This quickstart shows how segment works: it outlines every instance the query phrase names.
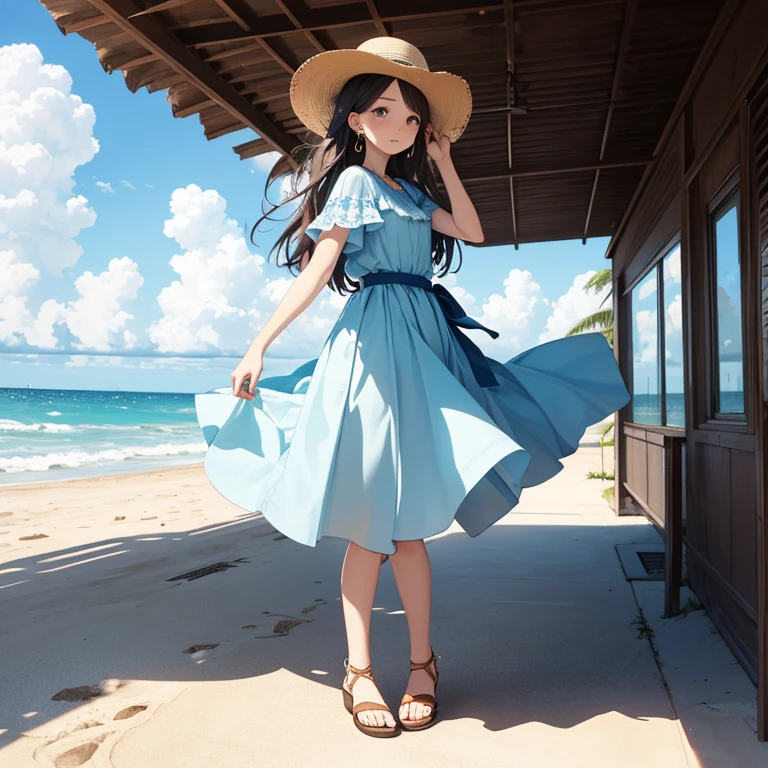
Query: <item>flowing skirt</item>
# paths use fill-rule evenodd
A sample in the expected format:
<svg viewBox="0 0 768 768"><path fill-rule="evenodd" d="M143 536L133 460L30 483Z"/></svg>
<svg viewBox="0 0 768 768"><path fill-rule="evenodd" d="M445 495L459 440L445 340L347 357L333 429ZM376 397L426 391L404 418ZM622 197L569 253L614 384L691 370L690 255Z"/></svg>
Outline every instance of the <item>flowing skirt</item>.
<svg viewBox="0 0 768 768"><path fill-rule="evenodd" d="M262 513L275 528L296 541L314 547L322 536L341 537L375 552L394 554L397 540L421 539L444 531L454 519L469 536L476 536L508 513L518 503L522 489L542 483L562 470L560 459L575 452L586 429L621 408L630 398L611 348L600 332L560 338L528 349L504 363L487 358L499 385L479 387L467 358L432 293L404 285L376 285L350 297L318 357L296 368L291 374L261 379L253 402L234 397L230 386L195 395L196 414L208 447L203 466L211 483L224 497L245 510Z"/></svg>

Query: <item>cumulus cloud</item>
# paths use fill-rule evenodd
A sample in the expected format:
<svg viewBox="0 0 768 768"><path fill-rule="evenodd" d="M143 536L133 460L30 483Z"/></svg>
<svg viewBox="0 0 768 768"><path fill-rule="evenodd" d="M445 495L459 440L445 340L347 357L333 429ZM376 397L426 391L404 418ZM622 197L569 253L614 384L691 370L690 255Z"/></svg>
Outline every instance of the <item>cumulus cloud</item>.
<svg viewBox="0 0 768 768"><path fill-rule="evenodd" d="M611 307L611 300L603 301L610 290L610 286L606 286L603 290L596 294L592 288L587 293L584 289L584 285L597 272L590 270L584 273L577 275L566 293L556 300L551 302L552 313L547 319L544 331L539 335L538 344L564 337L569 329L581 320L597 312Z"/></svg>
<svg viewBox="0 0 768 768"><path fill-rule="evenodd" d="M165 222L163 233L176 241L182 250L171 258L170 265L179 277L161 291L157 299L163 315L148 327L146 334L161 353L243 354L276 307L293 281L292 277L268 278L264 272L265 258L250 252L238 224L226 215L226 201L216 190L203 190L196 184L173 191L170 204L172 217ZM305 358L317 353L346 299L324 289L311 305L282 332L269 348L270 355Z"/></svg>
<svg viewBox="0 0 768 768"><path fill-rule="evenodd" d="M250 159L254 167L254 168L262 171L269 172L282 155L279 151L270 151L256 156Z"/></svg>
<svg viewBox="0 0 768 768"><path fill-rule="evenodd" d="M74 239L81 230L93 225L97 216L84 196L73 194L75 169L93 159L100 146L92 134L95 118L94 109L71 91L72 79L63 66L43 63L42 55L36 45L15 44L0 47L0 194L0 250L13 250L19 263L32 265L44 272L59 276L64 268L74 266L83 251Z"/></svg>
<svg viewBox="0 0 768 768"><path fill-rule="evenodd" d="M76 239L82 229L92 226L97 216L84 196L73 194L75 170L92 159L100 147L93 135L94 109L71 91L72 79L64 67L45 63L36 45L21 44L0 47L0 245L0 343L9 348L27 345L50 349L96 350L131 349L137 338L126 326L133 316L124 307L135 299L143 280L134 261L128 258L112 259L107 270L95 275L87 271L74 282L79 298L67 303L52 299L40 302L33 297L44 276L60 277L64 269L75 265L83 252ZM107 182L96 182L105 191L114 191Z"/></svg>
<svg viewBox="0 0 768 768"><path fill-rule="evenodd" d="M110 193L114 194L115 190L112 188L111 183L107 182L100 181L96 181L96 185L102 192L106 193Z"/></svg>

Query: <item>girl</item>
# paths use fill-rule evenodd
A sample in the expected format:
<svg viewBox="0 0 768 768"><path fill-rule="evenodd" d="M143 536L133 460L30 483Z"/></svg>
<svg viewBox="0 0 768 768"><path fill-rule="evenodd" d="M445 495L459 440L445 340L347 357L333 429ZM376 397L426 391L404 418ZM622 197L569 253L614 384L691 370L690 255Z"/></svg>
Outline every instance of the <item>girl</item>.
<svg viewBox="0 0 768 768"><path fill-rule="evenodd" d="M348 646L342 695L357 728L372 736L387 737L433 725L436 714L437 657L430 643L431 569L423 539L445 530L455 519L470 536L476 536L516 506L523 488L544 482L563 468L558 459L573 453L586 428L623 406L630 399L609 345L600 332L568 337L530 348L504 364L484 356L461 328L479 329L499 335L468 317L446 289L430 280L449 272L457 240L482 243L483 233L478 215L453 166L450 144L462 134L472 110L468 83L453 74L430 71L420 51L404 41L387 37L368 40L357 49L324 52L306 61L293 76L290 93L293 110L308 128L326 138L303 157L295 178L307 180L302 191L283 201L302 199L297 212L275 246L300 273L231 375L232 385L195 396L198 416L207 444L206 475L221 494L248 511L260 511L275 528L297 541L313 547L323 535L349 540L340 577ZM396 721L377 690L371 669L369 643L370 617L381 564L389 557L406 616L410 635L411 676ZM288 375L261 379L265 349L314 299L326 284L341 294L352 293L317 357Z"/></svg>

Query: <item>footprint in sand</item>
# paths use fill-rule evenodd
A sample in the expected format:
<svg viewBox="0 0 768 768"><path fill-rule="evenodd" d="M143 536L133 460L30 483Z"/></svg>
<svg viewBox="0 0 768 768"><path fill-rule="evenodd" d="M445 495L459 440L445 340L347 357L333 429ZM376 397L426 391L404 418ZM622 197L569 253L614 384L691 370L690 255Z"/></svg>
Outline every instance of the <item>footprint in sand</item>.
<svg viewBox="0 0 768 768"><path fill-rule="evenodd" d="M203 650L212 650L220 645L216 643L214 644L200 644L191 646L188 648L183 650L183 653L190 654L196 653Z"/></svg>
<svg viewBox="0 0 768 768"><path fill-rule="evenodd" d="M106 738L106 734L100 738L80 745L62 754L54 760L54 765L58 768L76 768L87 762L94 755L103 739Z"/></svg>
<svg viewBox="0 0 768 768"><path fill-rule="evenodd" d="M14 512L10 511L8 512L0 512L0 518L12 516Z"/></svg>
<svg viewBox="0 0 768 768"><path fill-rule="evenodd" d="M290 630L301 624L313 622L315 619L298 619L294 617L283 614L270 614L276 616L282 616L286 617L276 623L273 629L273 634L254 636L256 639L279 637L287 636ZM272 613L270 612L262 612L265 613Z"/></svg>
<svg viewBox="0 0 768 768"><path fill-rule="evenodd" d="M118 720L127 719L134 716L139 713L147 709L147 705L133 705L119 711L114 717L114 720Z"/></svg>
<svg viewBox="0 0 768 768"><path fill-rule="evenodd" d="M20 541L30 540L34 540L48 537L48 534L39 533L37 534L30 535L19 537Z"/></svg>
<svg viewBox="0 0 768 768"><path fill-rule="evenodd" d="M316 609L319 605L326 604L326 601L320 599L320 602L316 601L316 603L312 605L306 607L301 610L302 614L306 614Z"/></svg>

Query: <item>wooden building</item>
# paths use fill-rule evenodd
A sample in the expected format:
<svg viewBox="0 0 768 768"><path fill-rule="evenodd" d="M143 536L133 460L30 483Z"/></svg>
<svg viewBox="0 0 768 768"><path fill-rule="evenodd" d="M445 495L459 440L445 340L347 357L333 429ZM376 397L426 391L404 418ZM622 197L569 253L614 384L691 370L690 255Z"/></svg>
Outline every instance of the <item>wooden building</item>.
<svg viewBox="0 0 768 768"><path fill-rule="evenodd" d="M617 497L620 507L637 505L667 529L672 546L667 561L677 567L683 543L690 585L740 663L761 692L761 740L766 738L765 705L768 659L766 647L768 529L765 525L766 418L768 402L768 110L768 1L746 0L725 5L678 100L643 179L610 244L607 255L613 260L616 353L633 397L617 418Z"/></svg>
<svg viewBox="0 0 768 768"><path fill-rule="evenodd" d="M473 114L466 132L453 150L456 166L480 214L488 246L611 235L608 254L613 263L616 354L633 398L616 419L617 512L641 511L662 527L667 540L668 612L672 612L684 552L692 587L758 689L758 739L768 741L768 579L765 475L768 374L768 0L287 0L41 0L64 34L76 33L93 42L105 71L121 70L129 89L166 90L175 117L197 115L209 140L248 128L253 134L233 148L242 160L277 149L287 171L292 164L288 153L307 137L290 107L288 88L293 71L312 54L335 48L353 48L369 37L392 34L420 47L433 70L448 70L464 76L473 90Z"/></svg>

